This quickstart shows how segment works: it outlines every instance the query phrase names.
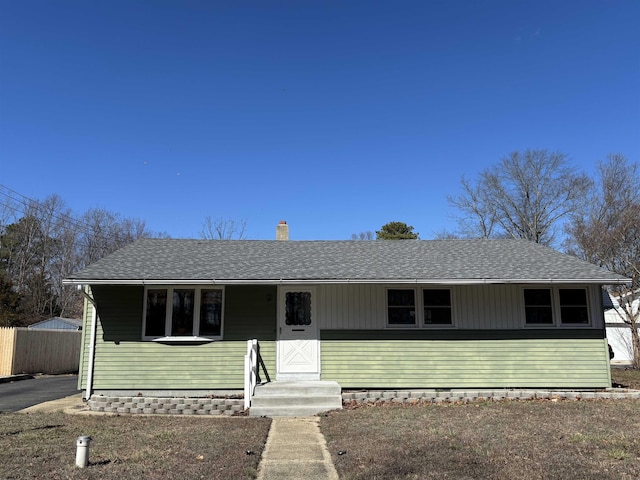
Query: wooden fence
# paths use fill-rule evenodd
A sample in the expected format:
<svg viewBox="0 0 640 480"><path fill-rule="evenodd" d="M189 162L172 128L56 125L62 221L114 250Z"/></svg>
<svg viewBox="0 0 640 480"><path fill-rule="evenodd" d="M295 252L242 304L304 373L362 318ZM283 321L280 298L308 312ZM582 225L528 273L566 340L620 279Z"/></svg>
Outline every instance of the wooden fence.
<svg viewBox="0 0 640 480"><path fill-rule="evenodd" d="M23 328L14 328L0 327L0 376L5 376L25 373L29 374L40 373L52 374L78 372L82 331L46 330L39 330Z"/></svg>

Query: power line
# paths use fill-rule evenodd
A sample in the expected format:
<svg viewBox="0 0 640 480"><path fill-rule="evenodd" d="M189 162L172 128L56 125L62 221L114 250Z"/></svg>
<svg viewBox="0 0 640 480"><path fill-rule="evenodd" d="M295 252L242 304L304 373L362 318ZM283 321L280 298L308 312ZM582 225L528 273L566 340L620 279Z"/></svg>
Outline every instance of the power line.
<svg viewBox="0 0 640 480"><path fill-rule="evenodd" d="M16 214L27 215L29 208L34 208L38 214L44 213L54 219L62 223L66 223L79 230L86 235L96 233L95 226L87 222L64 213L53 210L48 210L43 202L29 197L7 186L0 184L0 196L5 197L4 201L0 197L0 205L11 210ZM120 235L116 232L110 232L102 230L101 235L114 242L121 243L126 243L129 239ZM15 205L16 203L22 206L22 208ZM119 215L115 214L116 220ZM83 245L89 246L87 243Z"/></svg>

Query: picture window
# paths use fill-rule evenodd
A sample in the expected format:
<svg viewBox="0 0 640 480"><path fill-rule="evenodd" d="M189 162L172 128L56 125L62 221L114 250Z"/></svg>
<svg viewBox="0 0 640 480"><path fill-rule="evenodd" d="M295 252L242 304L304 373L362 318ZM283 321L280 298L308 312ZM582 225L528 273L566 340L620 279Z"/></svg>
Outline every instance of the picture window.
<svg viewBox="0 0 640 480"><path fill-rule="evenodd" d="M169 287L165 288L145 287L143 329L143 338L148 340L160 338L201 337L213 339L222 338L223 314L223 288L193 287Z"/></svg>

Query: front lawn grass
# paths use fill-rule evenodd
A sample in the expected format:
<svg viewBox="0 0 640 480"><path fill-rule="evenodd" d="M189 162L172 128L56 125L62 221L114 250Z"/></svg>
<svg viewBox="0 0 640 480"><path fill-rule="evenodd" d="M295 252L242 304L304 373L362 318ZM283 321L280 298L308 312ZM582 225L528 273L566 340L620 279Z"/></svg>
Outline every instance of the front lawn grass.
<svg viewBox="0 0 640 480"><path fill-rule="evenodd" d="M354 409L330 412L321 418L321 428L341 479L347 480L362 479L589 479L640 479L640 400L548 401L536 400L474 403L470 404L362 406Z"/></svg>
<svg viewBox="0 0 640 480"><path fill-rule="evenodd" d="M44 413L16 414L0 414L0 479L126 479L130 478L159 479L205 478L210 479L254 479L271 422L267 419L242 417L226 418L143 416L68 415L61 413ZM81 469L75 466L76 438L83 435L90 435L93 439L90 445L88 468Z"/></svg>

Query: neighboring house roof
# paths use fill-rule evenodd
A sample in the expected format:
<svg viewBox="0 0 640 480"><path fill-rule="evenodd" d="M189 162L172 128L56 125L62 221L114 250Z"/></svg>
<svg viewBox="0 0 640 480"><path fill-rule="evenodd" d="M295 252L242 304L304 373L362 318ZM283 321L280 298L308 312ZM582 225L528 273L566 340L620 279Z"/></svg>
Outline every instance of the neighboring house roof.
<svg viewBox="0 0 640 480"><path fill-rule="evenodd" d="M82 330L82 320L59 317L53 317L48 319L32 324L27 327L30 329L52 329L75 330Z"/></svg>
<svg viewBox="0 0 640 480"><path fill-rule="evenodd" d="M604 300L604 305L605 311L618 310L622 310L621 301L621 296L613 295L605 291ZM632 308L637 311L640 306L640 291L635 290L634 292L630 292L624 295L623 296L623 304L624 302L624 297L627 297L627 295L634 295L630 298L632 299L631 304Z"/></svg>
<svg viewBox="0 0 640 480"><path fill-rule="evenodd" d="M301 241L141 239L92 264L84 270L66 279L66 283L80 284L243 283L359 283L367 282L464 284L485 283L583 283L610 284L627 283L628 279L568 255L526 240L498 239L449 240Z"/></svg>
<svg viewBox="0 0 640 480"><path fill-rule="evenodd" d="M602 294L603 306L605 311L608 310L616 308L619 306L618 303L606 289L602 289Z"/></svg>

